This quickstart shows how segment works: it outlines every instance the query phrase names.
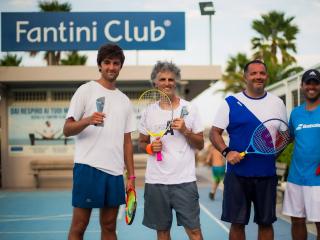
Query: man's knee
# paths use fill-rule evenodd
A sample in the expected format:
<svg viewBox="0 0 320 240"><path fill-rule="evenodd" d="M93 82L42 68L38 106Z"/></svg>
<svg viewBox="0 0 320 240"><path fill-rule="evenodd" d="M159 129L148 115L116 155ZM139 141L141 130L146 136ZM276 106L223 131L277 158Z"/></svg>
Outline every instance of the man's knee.
<svg viewBox="0 0 320 240"><path fill-rule="evenodd" d="M190 239L195 240L202 240L203 238L202 239L202 234L201 229L186 229L187 232L190 237Z"/></svg>
<svg viewBox="0 0 320 240"><path fill-rule="evenodd" d="M236 231L244 231L245 227L245 225L244 224L240 224L232 223L231 226L232 229Z"/></svg>
<svg viewBox="0 0 320 240"><path fill-rule="evenodd" d="M170 230L157 230L157 238L161 240L170 240L171 238L170 234Z"/></svg>
<svg viewBox="0 0 320 240"><path fill-rule="evenodd" d="M73 220L72 224L71 225L70 232L72 233L76 233L78 235L84 235L84 233L88 225L89 221L90 220L81 219L77 219L79 220Z"/></svg>
<svg viewBox="0 0 320 240"><path fill-rule="evenodd" d="M105 220L101 222L101 228L103 231L110 232L115 232L116 230L116 221L108 220L109 221Z"/></svg>

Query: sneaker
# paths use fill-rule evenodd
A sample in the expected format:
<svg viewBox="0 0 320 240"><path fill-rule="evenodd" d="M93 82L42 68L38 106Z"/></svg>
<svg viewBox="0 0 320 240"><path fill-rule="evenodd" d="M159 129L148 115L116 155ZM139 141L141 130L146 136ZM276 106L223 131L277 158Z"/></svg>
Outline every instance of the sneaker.
<svg viewBox="0 0 320 240"><path fill-rule="evenodd" d="M215 194L211 192L209 192L209 198L212 200L214 200L215 196Z"/></svg>

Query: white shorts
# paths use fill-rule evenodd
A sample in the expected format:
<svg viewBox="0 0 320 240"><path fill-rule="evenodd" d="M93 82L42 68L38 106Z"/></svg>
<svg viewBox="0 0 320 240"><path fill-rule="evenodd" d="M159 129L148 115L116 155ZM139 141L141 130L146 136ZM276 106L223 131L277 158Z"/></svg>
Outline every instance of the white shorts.
<svg viewBox="0 0 320 240"><path fill-rule="evenodd" d="M320 222L320 186L304 186L298 185L288 182L287 182L285 191L282 214L290 216L305 218L309 221L314 222Z"/></svg>

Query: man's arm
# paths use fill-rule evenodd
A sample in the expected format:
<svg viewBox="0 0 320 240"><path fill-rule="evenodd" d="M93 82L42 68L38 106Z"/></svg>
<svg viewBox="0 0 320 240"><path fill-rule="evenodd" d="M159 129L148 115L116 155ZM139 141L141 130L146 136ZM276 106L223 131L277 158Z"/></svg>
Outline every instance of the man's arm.
<svg viewBox="0 0 320 240"><path fill-rule="evenodd" d="M224 156L227 161L231 164L235 164L239 162L240 162L243 157L240 156L239 152L235 151L231 150L233 149L228 149L228 151L226 151L226 154L223 154L223 153L228 147L225 143L222 137L222 134L224 130L213 126L211 129L209 136L209 138L211 142Z"/></svg>
<svg viewBox="0 0 320 240"><path fill-rule="evenodd" d="M78 121L77 121L72 117L66 119L63 130L64 135L67 137L76 135L83 131L84 129L90 125L95 125L100 124L102 123L104 118L105 118L105 114L100 112L96 112L92 114L94 115L84 118L83 118Z"/></svg>
<svg viewBox="0 0 320 240"><path fill-rule="evenodd" d="M134 168L133 153L133 149L131 137L131 133L125 133L124 136L124 160L127 172L127 178L128 176L127 183L127 189L134 188L135 188L135 175Z"/></svg>
<svg viewBox="0 0 320 240"><path fill-rule="evenodd" d="M182 133L186 138L189 144L193 147L199 150L202 150L204 146L204 141L203 132L198 133L194 133L186 128L186 130Z"/></svg>
<svg viewBox="0 0 320 240"><path fill-rule="evenodd" d="M210 131L209 138L209 139L214 147L220 152L221 152L226 148L228 147L225 143L222 137L222 134L224 130L213 126Z"/></svg>

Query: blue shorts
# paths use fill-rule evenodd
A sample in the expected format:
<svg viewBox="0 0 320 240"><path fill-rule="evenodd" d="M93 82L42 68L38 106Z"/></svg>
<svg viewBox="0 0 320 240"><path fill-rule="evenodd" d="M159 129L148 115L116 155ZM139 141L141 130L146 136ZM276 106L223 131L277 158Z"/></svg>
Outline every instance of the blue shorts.
<svg viewBox="0 0 320 240"><path fill-rule="evenodd" d="M249 221L251 208L251 203L253 203L254 209L254 222L260 225L269 225L276 221L276 196L277 176L263 177L244 177L238 176L233 173L228 172L225 176L224 181L223 203L221 220L228 222L247 225Z"/></svg>
<svg viewBox="0 0 320 240"><path fill-rule="evenodd" d="M125 190L123 176L114 176L85 164L81 164L75 163L73 171L73 180L72 203L73 207L84 208L93 208L116 207L125 203Z"/></svg>

